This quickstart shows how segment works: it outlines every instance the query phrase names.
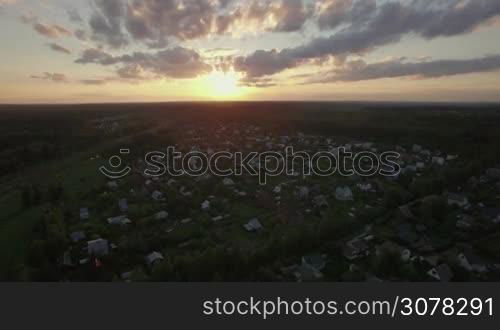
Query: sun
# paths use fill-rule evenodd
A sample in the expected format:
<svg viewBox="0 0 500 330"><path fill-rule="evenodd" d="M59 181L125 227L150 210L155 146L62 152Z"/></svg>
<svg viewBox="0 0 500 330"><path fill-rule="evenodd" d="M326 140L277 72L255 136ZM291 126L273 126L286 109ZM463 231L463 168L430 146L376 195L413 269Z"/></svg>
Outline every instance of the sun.
<svg viewBox="0 0 500 330"><path fill-rule="evenodd" d="M236 73L231 71L227 72L217 71L212 71L206 78L207 92L208 90L211 96L217 99L227 99L236 98L241 95L242 89L239 85L239 81L240 77Z"/></svg>

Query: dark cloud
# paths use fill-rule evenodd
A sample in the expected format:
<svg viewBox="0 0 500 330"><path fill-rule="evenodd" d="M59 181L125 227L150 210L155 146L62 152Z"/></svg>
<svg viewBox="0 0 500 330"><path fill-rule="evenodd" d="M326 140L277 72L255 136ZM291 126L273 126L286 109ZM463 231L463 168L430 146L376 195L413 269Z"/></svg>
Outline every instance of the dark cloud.
<svg viewBox="0 0 500 330"><path fill-rule="evenodd" d="M89 24L92 31L92 38L97 41L102 42L114 48L118 48L127 45L129 41L122 28L122 18L124 17L126 10L124 1L120 0L94 0L95 10L90 19Z"/></svg>
<svg viewBox="0 0 500 330"><path fill-rule="evenodd" d="M60 83L63 82L68 82L68 77L67 79L66 75L59 73L53 73L45 72L41 75L32 75L31 78L36 79L48 80L51 81Z"/></svg>
<svg viewBox="0 0 500 330"><path fill-rule="evenodd" d="M432 1L416 0L401 2L392 1L379 4L374 1L350 1L337 0L332 4L340 13L327 10L319 18L319 24L323 27L339 27L338 31L329 37L315 39L304 45L279 51L257 51L245 57L235 58L235 70L244 72L250 77L257 77L275 74L308 61L328 56L344 58L352 54L361 54L381 46L400 41L405 35L413 33L429 39L444 36L453 36L469 32L483 23L494 17L500 15L500 1L486 0L452 0Z"/></svg>
<svg viewBox="0 0 500 330"><path fill-rule="evenodd" d="M33 27L35 31L42 35L46 37L53 38L58 38L64 36L70 36L73 34L69 30L59 25L55 24L46 24L38 23L38 22L33 24Z"/></svg>
<svg viewBox="0 0 500 330"><path fill-rule="evenodd" d="M53 50L57 52L59 52L67 54L71 54L71 51L64 47L56 43L49 43L48 46Z"/></svg>
<svg viewBox="0 0 500 330"><path fill-rule="evenodd" d="M67 12L69 19L73 22L79 23L83 22L83 20L79 12L74 8L70 8L72 9L68 9Z"/></svg>
<svg viewBox="0 0 500 330"><path fill-rule="evenodd" d="M89 49L85 50L80 58L76 60L76 63L84 64L93 63L103 65L120 65L119 71L122 75L131 74L132 70L141 70L152 74L159 77L177 78L181 79L186 78L193 78L211 71L212 67L208 64L204 62L200 55L195 51L190 49L180 47L176 47L154 53L150 53L136 52L131 54L119 56L113 56L99 49Z"/></svg>
<svg viewBox="0 0 500 330"><path fill-rule="evenodd" d="M77 39L81 41L87 41L87 36L86 32L82 29L78 29L74 31L74 34Z"/></svg>
<svg viewBox="0 0 500 330"><path fill-rule="evenodd" d="M97 86L106 84L109 81L105 79L83 79L78 81L81 82L79 83L86 85L97 85Z"/></svg>
<svg viewBox="0 0 500 330"><path fill-rule="evenodd" d="M183 0L94 0L94 10L89 22L92 33L93 39L114 48L118 48L126 45L131 41L139 41L151 48L165 48L174 39L178 41L190 40L221 34L242 32L247 33L252 33L254 28L259 31L292 32L300 30L313 13L312 5L306 5L307 0L253 0L249 1Z"/></svg>
<svg viewBox="0 0 500 330"><path fill-rule="evenodd" d="M348 62L342 68L334 70L324 78L309 81L320 83L342 81L355 81L402 77L431 78L436 78L473 73L488 72L500 70L500 55L487 56L487 57L472 59L450 60L441 60L418 62L406 62L405 59L396 59L377 63L367 64L361 60Z"/></svg>

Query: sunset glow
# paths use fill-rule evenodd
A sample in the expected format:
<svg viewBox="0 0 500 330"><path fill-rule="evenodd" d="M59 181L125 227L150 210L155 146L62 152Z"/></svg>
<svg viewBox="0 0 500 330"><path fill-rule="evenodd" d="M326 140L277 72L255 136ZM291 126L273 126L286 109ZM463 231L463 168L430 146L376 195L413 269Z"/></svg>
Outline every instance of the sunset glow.
<svg viewBox="0 0 500 330"><path fill-rule="evenodd" d="M87 0L81 1L59 0L0 0L0 38L5 39L0 58L1 103L77 103L84 102L206 100L369 100L396 101L500 101L500 24L500 2L496 0L446 0L442 1L378 0L164 0Z"/></svg>

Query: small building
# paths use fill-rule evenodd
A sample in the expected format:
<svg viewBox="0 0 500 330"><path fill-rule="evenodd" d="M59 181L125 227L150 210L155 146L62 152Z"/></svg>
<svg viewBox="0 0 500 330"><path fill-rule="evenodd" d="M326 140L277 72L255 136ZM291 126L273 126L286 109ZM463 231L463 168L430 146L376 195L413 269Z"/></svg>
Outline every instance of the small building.
<svg viewBox="0 0 500 330"><path fill-rule="evenodd" d="M167 214L169 213L165 211L161 211L157 213L156 213L154 217L157 220L162 220L167 219L169 214Z"/></svg>
<svg viewBox="0 0 500 330"><path fill-rule="evenodd" d="M296 268L293 272L293 274L295 278L298 282L312 282L320 280L323 278L323 274L318 270L312 267L310 267L306 265L301 265Z"/></svg>
<svg viewBox="0 0 500 330"><path fill-rule="evenodd" d="M453 277L453 273L449 266L445 264L442 264L428 271L427 274L436 280L442 282L450 282Z"/></svg>
<svg viewBox="0 0 500 330"><path fill-rule="evenodd" d="M86 237L85 233L82 231L78 231L70 234L71 241L74 243L77 243L85 239Z"/></svg>
<svg viewBox="0 0 500 330"><path fill-rule="evenodd" d="M80 209L80 220L88 220L89 218L89 209L85 207L81 208Z"/></svg>
<svg viewBox="0 0 500 330"><path fill-rule="evenodd" d="M321 195L317 196L316 196L313 201L314 205L319 208L328 208L329 206L329 204L326 197L327 196Z"/></svg>
<svg viewBox="0 0 500 330"><path fill-rule="evenodd" d="M207 200L205 200L201 205L201 210L204 211L208 211L210 208L210 202Z"/></svg>
<svg viewBox="0 0 500 330"><path fill-rule="evenodd" d="M484 217L495 224L500 224L500 208L485 208L482 212Z"/></svg>
<svg viewBox="0 0 500 330"><path fill-rule="evenodd" d="M484 273L488 270L486 265L485 262L480 259L476 254L469 250L463 252L459 254L457 258L459 263L461 267L465 268L466 270L480 273Z"/></svg>
<svg viewBox="0 0 500 330"><path fill-rule="evenodd" d="M98 256L104 256L109 254L109 242L106 240L102 238L90 241L87 242L88 252L89 255Z"/></svg>
<svg viewBox="0 0 500 330"><path fill-rule="evenodd" d="M108 224L113 225L119 225L124 226L132 223L131 220L126 217L126 216L123 215L121 216L109 218L107 220Z"/></svg>
<svg viewBox="0 0 500 330"><path fill-rule="evenodd" d="M147 265L151 268L156 264L163 261L164 259L163 255L160 253L155 251L146 256L146 261Z"/></svg>
<svg viewBox="0 0 500 330"><path fill-rule="evenodd" d="M457 206L461 208L465 208L469 205L469 201L467 197L465 195L461 194L454 193L450 193L448 196L448 205L453 206Z"/></svg>
<svg viewBox="0 0 500 330"><path fill-rule="evenodd" d="M337 187L335 195L337 200L342 201L353 201L354 199L352 190L348 187L346 186L344 187Z"/></svg>
<svg viewBox="0 0 500 330"><path fill-rule="evenodd" d="M263 229L263 227L259 220L256 218L255 218L251 220L246 224L245 223L244 228L249 232L255 232L259 231Z"/></svg>
<svg viewBox="0 0 500 330"><path fill-rule="evenodd" d="M162 192L158 191L154 191L152 194L152 196L153 200L158 201L165 201L166 199L164 198L164 194Z"/></svg>
<svg viewBox="0 0 500 330"><path fill-rule="evenodd" d="M303 186L301 187L300 187L297 193L297 197L301 200L305 200L309 198L309 188L304 186Z"/></svg>
<svg viewBox="0 0 500 330"><path fill-rule="evenodd" d="M311 267L319 271L322 271L326 266L326 261L323 255L308 255L310 256L306 256L302 257L302 265L305 266Z"/></svg>
<svg viewBox="0 0 500 330"><path fill-rule="evenodd" d="M443 166L445 165L446 160L442 157L433 157L432 159L432 163L436 165Z"/></svg>
<svg viewBox="0 0 500 330"><path fill-rule="evenodd" d="M368 192L372 191L373 187L371 183L358 183L357 186L360 190L360 191L364 192Z"/></svg>
<svg viewBox="0 0 500 330"><path fill-rule="evenodd" d="M110 189L114 190L118 189L118 185L116 181L111 181L107 183L107 187Z"/></svg>
<svg viewBox="0 0 500 330"><path fill-rule="evenodd" d="M223 185L227 186L231 186L235 185L235 183L232 179L228 178L225 178L223 181Z"/></svg>
<svg viewBox="0 0 500 330"><path fill-rule="evenodd" d="M123 198L124 199L120 199L118 203L119 208L121 212L127 212L128 210L128 204L127 199Z"/></svg>
<svg viewBox="0 0 500 330"><path fill-rule="evenodd" d="M344 246L342 250L344 257L348 259L349 260L354 260L365 256L368 255L369 249L369 247L365 241L360 239L355 239L350 241Z"/></svg>
<svg viewBox="0 0 500 330"><path fill-rule="evenodd" d="M491 168L486 171L486 175L489 179L496 180L500 179L500 168Z"/></svg>

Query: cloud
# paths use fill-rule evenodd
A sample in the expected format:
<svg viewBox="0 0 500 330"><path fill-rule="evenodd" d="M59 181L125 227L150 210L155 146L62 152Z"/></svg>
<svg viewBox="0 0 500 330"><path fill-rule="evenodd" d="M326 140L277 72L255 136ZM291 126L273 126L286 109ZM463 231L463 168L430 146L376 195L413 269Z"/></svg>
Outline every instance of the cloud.
<svg viewBox="0 0 500 330"><path fill-rule="evenodd" d="M54 43L49 43L48 46L53 50L57 52L59 52L67 54L71 54L71 51L64 47L59 45L60 44Z"/></svg>
<svg viewBox="0 0 500 330"><path fill-rule="evenodd" d="M66 75L59 73L54 73L44 72L43 74L39 76L37 75L32 75L31 78L36 79L37 79L47 80L55 82L62 83L68 82L68 77L67 79Z"/></svg>
<svg viewBox="0 0 500 330"><path fill-rule="evenodd" d="M129 42L127 37L122 30L122 22L121 20L125 12L125 6L123 1L119 0L94 0L95 10L91 17L89 22L92 32L92 37L95 41L102 42L114 48L118 48L127 45Z"/></svg>
<svg viewBox="0 0 500 330"><path fill-rule="evenodd" d="M120 56L113 56L100 49L89 49L85 50L80 58L76 60L76 63L83 64L93 63L107 66L110 65L121 65L118 70L119 74L124 75L131 74L132 70L137 71L147 72L159 77L185 79L188 78L194 78L198 76L212 71L212 67L203 61L201 57L196 51L181 47L176 47L152 53L137 52Z"/></svg>
<svg viewBox="0 0 500 330"><path fill-rule="evenodd" d="M55 24L50 24L34 23L33 27L35 31L42 35L46 37L53 38L58 38L64 36L71 36L72 34L70 31L63 27L59 25Z"/></svg>
<svg viewBox="0 0 500 330"><path fill-rule="evenodd" d="M214 35L230 34L237 35L255 32L292 32L299 31L314 12L312 6L306 4L307 0L253 0L249 1L207 0L165 0L161 1L153 0L93 0L94 9L89 21L92 37L95 40L113 48L119 48L125 46L133 41L140 42L151 48L164 48L173 41L181 41L198 39Z"/></svg>
<svg viewBox="0 0 500 330"><path fill-rule="evenodd" d="M275 50L266 51L259 50L247 56L236 58L234 65L236 70L244 73L250 77L258 77L275 74L294 67L306 62L324 57L332 56L341 58L354 54L363 54L375 48L400 41L406 35L412 33L428 39L458 35L469 32L493 18L500 15L500 1L482 0L454 0L432 1L417 0L401 2L390 1L380 4L374 1L350 1L338 0L330 3L338 10L330 11L328 5L318 18L319 26L325 28L338 28L337 32L328 37L322 37L314 39L304 45L279 51Z"/></svg>
<svg viewBox="0 0 500 330"><path fill-rule="evenodd" d="M83 79L78 81L81 82L79 83L86 85L98 85L96 86L104 85L109 81L105 79Z"/></svg>
<svg viewBox="0 0 500 330"><path fill-rule="evenodd" d="M486 57L471 59L449 60L441 60L417 62L406 62L405 59L396 59L368 64L361 60L353 61L347 63L342 67L331 72L325 78L313 79L308 83L317 83L336 82L341 81L345 82L402 77L413 77L423 79L444 77L465 74L497 71L500 70L500 55L491 55Z"/></svg>
<svg viewBox="0 0 500 330"><path fill-rule="evenodd" d="M74 22L79 23L83 22L83 20L80 14L77 9L73 8L71 8L67 10L68 18L69 16L70 21Z"/></svg>

